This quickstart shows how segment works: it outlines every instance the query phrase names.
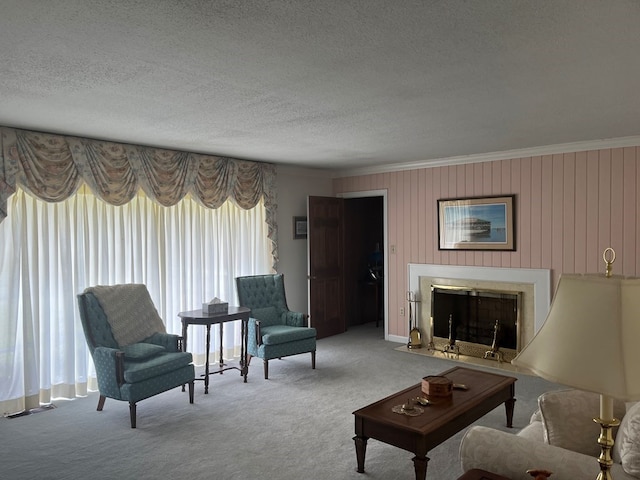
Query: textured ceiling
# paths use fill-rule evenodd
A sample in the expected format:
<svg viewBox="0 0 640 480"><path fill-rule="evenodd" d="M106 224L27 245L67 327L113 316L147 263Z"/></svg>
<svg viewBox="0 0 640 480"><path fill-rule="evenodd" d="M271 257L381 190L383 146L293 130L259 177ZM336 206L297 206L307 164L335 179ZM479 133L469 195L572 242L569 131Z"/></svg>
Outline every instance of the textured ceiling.
<svg viewBox="0 0 640 480"><path fill-rule="evenodd" d="M635 0L467 0L428 1L392 0L230 0L226 1L130 0L0 0L0 125L309 167L353 168L411 162L566 143L640 135L640 2Z"/></svg>

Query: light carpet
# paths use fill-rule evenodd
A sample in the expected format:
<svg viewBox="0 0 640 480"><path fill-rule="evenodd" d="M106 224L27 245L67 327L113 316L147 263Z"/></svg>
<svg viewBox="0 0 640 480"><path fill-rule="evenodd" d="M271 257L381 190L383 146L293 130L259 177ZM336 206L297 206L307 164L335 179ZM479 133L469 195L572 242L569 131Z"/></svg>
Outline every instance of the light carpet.
<svg viewBox="0 0 640 480"><path fill-rule="evenodd" d="M413 454L371 439L368 443L364 475L356 472L353 411L420 381L422 377L439 373L456 365L455 361L405 353L396 350L398 344L383 340L383 330L372 323L350 328L348 332L318 341L317 369L312 371L310 355L300 355L270 362L270 380L264 380L261 359L254 359L250 368L248 384L244 384L237 371L211 376L210 393L204 396L202 382L196 382L195 404L189 405L187 393L175 389L138 403L138 429L129 428L128 403L108 399L102 412L96 412L98 394L72 400L57 400L55 409L12 419L0 418L0 479L149 479L154 478L239 480L261 478L287 480L314 479L351 479L355 480L414 479ZM536 377L509 372L517 378L514 429L506 429L504 407L499 407L479 420L477 424L514 432L527 424L540 393L560 387ZM464 430L430 452L427 477L442 480L455 479L462 474L457 452Z"/></svg>

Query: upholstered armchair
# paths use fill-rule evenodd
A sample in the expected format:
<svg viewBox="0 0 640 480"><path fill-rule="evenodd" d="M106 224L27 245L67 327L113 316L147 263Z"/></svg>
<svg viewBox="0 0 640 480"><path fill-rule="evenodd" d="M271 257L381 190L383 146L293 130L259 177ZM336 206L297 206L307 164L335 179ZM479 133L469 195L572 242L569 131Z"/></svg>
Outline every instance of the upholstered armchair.
<svg viewBox="0 0 640 480"><path fill-rule="evenodd" d="M600 470L597 458L601 451L597 441L600 434L600 426L592 420L599 414L599 395L574 389L545 392L538 399L538 409L533 414L528 425L515 434L482 426L472 426L465 434L460 445L460 458L463 471L474 469L484 469L514 480L531 480L526 469L543 469L553 472L549 480L595 479ZM615 441L611 454L613 461L610 473L615 480L632 480L640 478L640 402L627 404L615 399L614 404L614 416L621 420L621 426L613 431Z"/></svg>
<svg viewBox="0 0 640 480"><path fill-rule="evenodd" d="M100 395L97 410L102 412L106 397L129 402L131 428L136 428L136 402L180 386L189 384L189 402L193 404L193 393L195 373L191 353L182 352L181 339L176 335L168 334L145 285L132 284L100 286L88 288L77 296L80 316L88 346L94 361Z"/></svg>
<svg viewBox="0 0 640 480"><path fill-rule="evenodd" d="M236 277L237 291L240 305L252 309L248 333L248 355L262 358L264 363L264 378L268 379L269 370L268 368L269 360L304 353L311 353L312 366L315 370L316 350L316 330L307 326L307 315L297 312L293 312L288 309L285 294L283 274L278 274Z"/></svg>

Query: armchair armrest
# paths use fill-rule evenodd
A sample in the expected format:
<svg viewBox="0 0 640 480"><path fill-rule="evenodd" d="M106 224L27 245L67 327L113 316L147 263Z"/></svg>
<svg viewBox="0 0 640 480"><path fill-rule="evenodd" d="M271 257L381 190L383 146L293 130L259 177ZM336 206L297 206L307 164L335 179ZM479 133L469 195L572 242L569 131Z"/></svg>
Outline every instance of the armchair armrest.
<svg viewBox="0 0 640 480"><path fill-rule="evenodd" d="M307 318L309 317L306 314L298 312L286 311L282 313L282 319L284 324L291 326L304 327L308 326Z"/></svg>
<svg viewBox="0 0 640 480"><path fill-rule="evenodd" d="M124 382L124 352L117 349L105 347L96 347L93 353L93 359L96 370L102 373L97 375L100 392L113 398L120 398L120 387Z"/></svg>
<svg viewBox="0 0 640 480"><path fill-rule="evenodd" d="M262 340L261 327L261 323L259 320L255 320L255 334L256 342L258 346L262 345Z"/></svg>
<svg viewBox="0 0 640 480"><path fill-rule="evenodd" d="M514 480L532 480L526 472L527 469L544 469L553 472L552 479L557 480L574 480L578 478L595 478L600 471L597 458L586 455L509 433L481 426L475 426L468 429L463 438L460 447L460 457L462 468L465 472L474 468L483 469ZM617 480L638 480L624 472L621 464L614 464L611 469L612 476Z"/></svg>

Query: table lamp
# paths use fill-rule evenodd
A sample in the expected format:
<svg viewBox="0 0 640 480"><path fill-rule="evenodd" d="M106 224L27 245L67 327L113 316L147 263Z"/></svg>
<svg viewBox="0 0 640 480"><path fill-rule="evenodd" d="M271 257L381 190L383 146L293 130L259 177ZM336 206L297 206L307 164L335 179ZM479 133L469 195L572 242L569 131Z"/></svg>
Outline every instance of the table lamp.
<svg viewBox="0 0 640 480"><path fill-rule="evenodd" d="M527 369L547 380L575 388L600 394L600 408L599 417L594 419L601 427L601 433L597 440L602 452L598 458L600 466L599 480L611 480L610 468L613 463L610 452L614 442L611 429L620 424L619 420L613 418L613 398L628 401L640 399L640 349L637 344L640 337L640 279L612 275L612 265L615 260L615 252L608 247L602 256L606 264L606 274L565 275L561 276L547 319L536 335L512 361L513 365Z"/></svg>

